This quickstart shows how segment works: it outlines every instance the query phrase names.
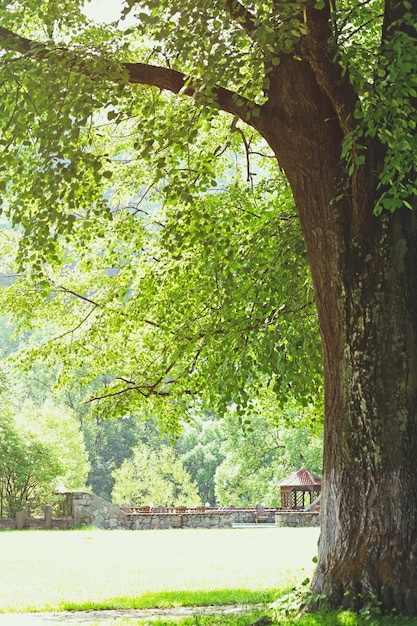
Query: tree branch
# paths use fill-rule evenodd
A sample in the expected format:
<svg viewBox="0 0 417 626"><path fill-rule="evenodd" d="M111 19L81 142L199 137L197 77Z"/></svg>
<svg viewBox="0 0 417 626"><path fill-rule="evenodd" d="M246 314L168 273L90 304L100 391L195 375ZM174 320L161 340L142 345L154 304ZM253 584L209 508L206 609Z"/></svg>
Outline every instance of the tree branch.
<svg viewBox="0 0 417 626"><path fill-rule="evenodd" d="M81 328L81 326L85 323L95 310L95 307L92 307L90 310L78 324L74 327L58 336L54 337L47 342L48 345L48 343L52 343L60 340L69 335L71 335Z"/></svg>
<svg viewBox="0 0 417 626"><path fill-rule="evenodd" d="M225 88L218 86L210 90L205 94L204 88L201 88L197 81L176 70L140 63L123 63L122 66L128 71L128 82L132 84L140 84L158 87L160 90L166 90L176 93L182 93L188 96L193 97L199 94L205 95L220 109L233 115L237 115L243 120L248 121L253 113L254 103L240 95Z"/></svg>
<svg viewBox="0 0 417 626"><path fill-rule="evenodd" d="M342 129L345 134L352 131L356 125L356 120L354 116L354 111L358 101L357 94L350 83L348 75L337 61L337 49L332 37L329 5L327 1L323 9L315 9L316 0L308 0L305 7L305 17L307 32L302 51L303 58L309 62L318 83L330 99L337 115Z"/></svg>
<svg viewBox="0 0 417 626"><path fill-rule="evenodd" d="M192 97L200 94L211 101L213 105L224 111L238 116L245 121L249 121L254 111L254 103L234 92L219 86L207 90L196 80L176 70L147 64L126 62L121 64L121 68L125 70L127 83L152 86L175 93L180 93ZM3 27L0 27L0 47L38 61L47 61L48 56L54 54L71 55L72 65L78 72L87 76L91 74L91 70L94 59L87 59L82 57L74 51L61 47L54 46L49 43L37 42L21 36ZM123 82L120 77L111 79L115 82Z"/></svg>
<svg viewBox="0 0 417 626"><path fill-rule="evenodd" d="M53 281L50 281L52 286L56 289L57 292L61 292L74 296L74 297L82 300L90 304L95 308L101 307L100 306L100 304L88 297L78 293L70 289L60 285L55 285Z"/></svg>
<svg viewBox="0 0 417 626"><path fill-rule="evenodd" d="M0 40L2 44L3 49L10 51L16 52L22 55L26 55L32 53L36 47L40 47L38 43L37 46L34 42L11 31L3 27L0 27ZM47 47L43 44L40 44L45 48Z"/></svg>
<svg viewBox="0 0 417 626"><path fill-rule="evenodd" d="M253 15L237 0L225 0L225 6L231 18L242 26L246 33L251 37L256 28L255 19Z"/></svg>

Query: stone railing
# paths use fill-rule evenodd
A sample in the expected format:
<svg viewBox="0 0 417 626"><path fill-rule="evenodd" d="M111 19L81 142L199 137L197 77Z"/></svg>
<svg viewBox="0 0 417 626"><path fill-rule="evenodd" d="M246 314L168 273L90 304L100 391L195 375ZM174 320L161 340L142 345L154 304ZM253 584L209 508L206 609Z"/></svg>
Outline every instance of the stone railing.
<svg viewBox="0 0 417 626"><path fill-rule="evenodd" d="M119 507L91 493L81 492L69 492L61 495L63 498L59 517L53 519L51 506L46 506L44 518L30 518L25 510L17 513L15 519L8 520L0 519L0 528L11 528L64 529L88 525L104 529L127 529L132 530L186 528L229 528L241 525L250 525L256 523L255 508L224 507L216 508L197 507L193 509L184 507L169 508L159 507L154 508L146 507ZM320 526L319 512L293 511L265 507L259 527L266 523L278 526Z"/></svg>
<svg viewBox="0 0 417 626"><path fill-rule="evenodd" d="M229 507L211 508L199 507L192 509L184 507L170 508L157 507L153 510L149 507L117 507L105 500L91 493L77 492L66 493L66 502L64 509L66 515L73 518L75 526L86 524L104 528L150 529L181 528L229 528L236 524L251 524L255 522L255 508L243 508ZM277 508L269 508L264 510L267 514L267 522L274 524Z"/></svg>
<svg viewBox="0 0 417 626"><path fill-rule="evenodd" d="M143 529L194 528L222 528L233 527L233 512L229 510L210 509L206 510L200 509L191 510L184 507L162 511L152 510L145 510L138 508L120 508L93 494L80 492L66 493L66 514L73 518L75 526L86 524L102 528L121 528L137 530Z"/></svg>
<svg viewBox="0 0 417 626"><path fill-rule="evenodd" d="M284 511L285 510L276 512L275 517L275 524L279 527L320 527L320 512L316 511L312 512L308 511L292 511L290 510Z"/></svg>

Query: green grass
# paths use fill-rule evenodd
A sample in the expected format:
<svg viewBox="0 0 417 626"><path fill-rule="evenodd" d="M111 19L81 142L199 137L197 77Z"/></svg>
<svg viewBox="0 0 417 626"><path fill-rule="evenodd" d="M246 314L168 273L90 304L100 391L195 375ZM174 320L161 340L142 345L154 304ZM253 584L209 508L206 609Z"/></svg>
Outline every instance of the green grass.
<svg viewBox="0 0 417 626"><path fill-rule="evenodd" d="M281 617L274 617L274 626L417 626L417 618L411 618L403 616L387 616L357 615L347 611L340 612L323 612L295 618ZM265 611L249 611L241 615L234 615L198 616L175 621L160 620L152 622L152 626L170 625L175 626L249 626L259 617L265 615ZM112 626L129 626L133 624L145 626L149 626L149 622L126 619L111 621ZM92 622L85 626L103 626L105 622Z"/></svg>
<svg viewBox="0 0 417 626"><path fill-rule="evenodd" d="M318 529L291 529L264 528L259 529L134 531L33 531L0 533L0 612L40 611L72 609L113 608L143 608L160 605L213 604L268 601L312 573L318 535Z"/></svg>
<svg viewBox="0 0 417 626"><path fill-rule="evenodd" d="M197 616L171 622L166 619L152 622L152 626L249 626L258 617L268 611L269 603L313 573L318 529L290 529L264 528L260 529L143 531L100 531L92 529L77 531L24 531L0 532L0 613L11 612L65 610L141 609L232 604L247 605L247 613L240 615ZM272 612L276 626L417 626L417 618L395 617L380 617L370 609L359 616L348 612L324 612L303 616L297 619ZM127 618L111 620L112 626L126 626L151 623ZM91 621L83 622L83 626L101 626L109 622L94 620L93 615ZM258 603L267 605L261 614L253 605ZM0 614L0 623L7 623Z"/></svg>
<svg viewBox="0 0 417 626"><path fill-rule="evenodd" d="M67 601L62 602L59 606L59 610L75 610L130 609L145 609L158 608L162 609L184 607L199 607L234 604L252 605L257 604L267 604L273 602L280 592L275 589L253 591L242 589L220 589L209 591L191 591L151 592L138 596L128 597L109 598L98 602L90 600L84 603Z"/></svg>

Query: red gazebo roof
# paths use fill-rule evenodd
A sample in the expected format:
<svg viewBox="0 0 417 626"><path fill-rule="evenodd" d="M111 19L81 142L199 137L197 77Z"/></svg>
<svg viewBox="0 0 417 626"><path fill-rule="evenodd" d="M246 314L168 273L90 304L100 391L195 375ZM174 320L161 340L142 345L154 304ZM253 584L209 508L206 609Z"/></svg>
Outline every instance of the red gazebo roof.
<svg viewBox="0 0 417 626"><path fill-rule="evenodd" d="M289 476L275 483L279 486L288 487L308 487L321 486L321 481L312 475L309 471L304 469L299 470L294 472Z"/></svg>

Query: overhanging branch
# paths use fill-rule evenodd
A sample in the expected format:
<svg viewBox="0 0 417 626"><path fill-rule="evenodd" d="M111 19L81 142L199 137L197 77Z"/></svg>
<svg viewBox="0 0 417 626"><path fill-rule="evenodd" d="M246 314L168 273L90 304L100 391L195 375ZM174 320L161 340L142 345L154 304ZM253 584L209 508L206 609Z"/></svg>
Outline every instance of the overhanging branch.
<svg viewBox="0 0 417 626"><path fill-rule="evenodd" d="M201 81L193 79L178 71L172 69L140 63L123 63L122 66L127 70L129 83L153 86L176 93L181 93L193 97L199 94L211 101L213 105L224 111L237 116L246 121L249 121L253 113L255 103L234 92L219 86L208 89L200 85Z"/></svg>
<svg viewBox="0 0 417 626"><path fill-rule="evenodd" d="M178 71L168 68L141 63L119 63L120 68L125 71L125 83L139 84L152 86L175 93L181 93L190 97L200 96L212 103L216 107L249 122L254 110L254 103L234 92L220 86L209 88L205 87L200 79L194 79ZM94 59L82 57L80 52L68 49L49 43L37 42L21 36L3 27L0 27L0 46L3 50L16 53L36 61L47 62L49 56L56 54L63 56L69 55L74 63L70 65L83 75L90 75ZM123 82L119 74L118 78L108 78L114 82Z"/></svg>
<svg viewBox="0 0 417 626"><path fill-rule="evenodd" d="M36 47L40 45L7 29L3 27L0 27L0 40L2 48L6 50L18 53L22 55L27 55L34 51ZM40 44L45 51L47 47L43 44Z"/></svg>

